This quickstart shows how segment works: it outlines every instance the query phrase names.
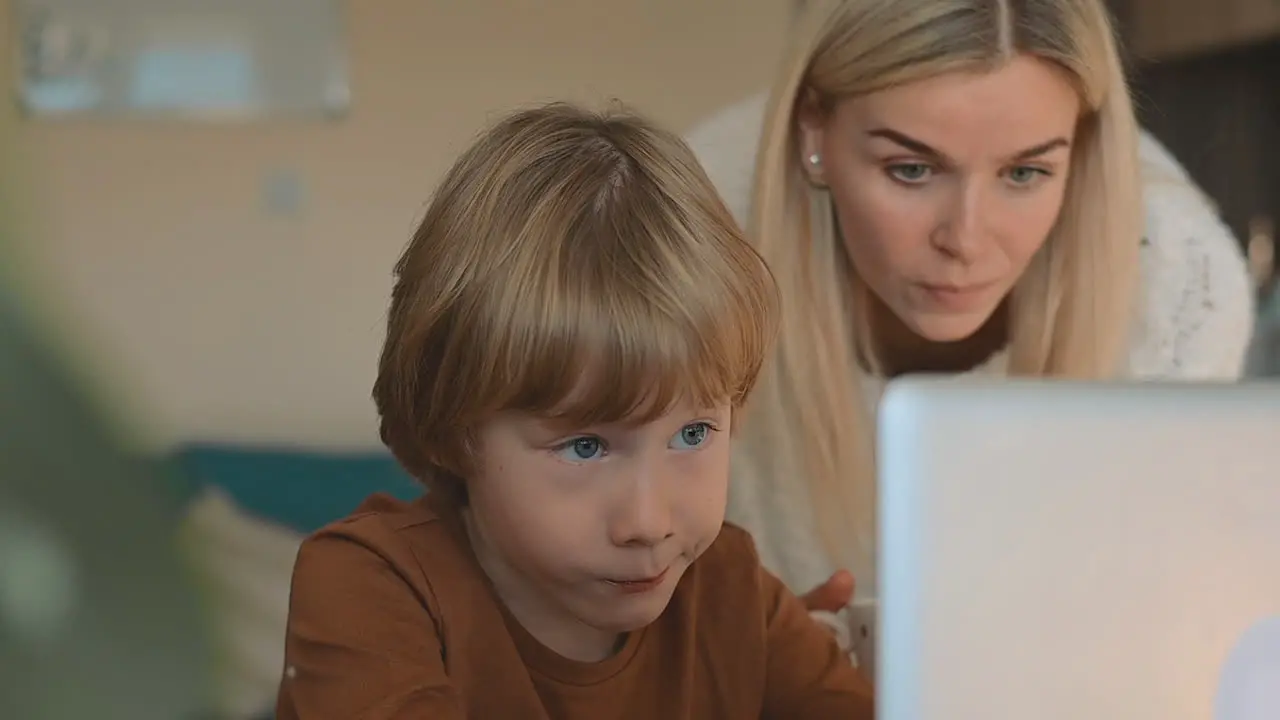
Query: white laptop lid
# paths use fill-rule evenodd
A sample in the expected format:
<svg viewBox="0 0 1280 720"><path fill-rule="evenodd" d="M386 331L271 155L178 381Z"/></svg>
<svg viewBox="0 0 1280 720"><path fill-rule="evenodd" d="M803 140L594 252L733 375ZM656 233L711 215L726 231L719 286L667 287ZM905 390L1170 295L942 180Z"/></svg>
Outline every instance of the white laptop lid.
<svg viewBox="0 0 1280 720"><path fill-rule="evenodd" d="M1020 381L962 381L911 379L890 384L879 413L881 585L877 672L882 720L1255 720L1280 718L1280 385L1098 385Z"/></svg>

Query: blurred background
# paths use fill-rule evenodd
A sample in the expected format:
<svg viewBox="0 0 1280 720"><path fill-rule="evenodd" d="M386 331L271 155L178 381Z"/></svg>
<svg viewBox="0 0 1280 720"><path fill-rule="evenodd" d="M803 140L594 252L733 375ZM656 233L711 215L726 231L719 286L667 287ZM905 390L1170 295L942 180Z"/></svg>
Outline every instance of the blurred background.
<svg viewBox="0 0 1280 720"><path fill-rule="evenodd" d="M165 10L175 27L150 29L157 44L179 45L151 63L172 62L173 84L204 76L233 117L224 121L174 118L152 109L144 119L121 111L22 118L17 127L40 242L31 255L75 316L79 331L141 410L136 416L147 441L159 447L194 437L369 447L376 442L370 391L393 265L441 172L494 115L521 104L560 98L597 103L615 96L676 129L768 84L789 21L787 0L470 0L463 2L380 0L344 3L307 0L238 4L251 17L256 5L290 5L304 13L293 24L326 7L338 7L343 26L282 48L244 28L193 17L212 28L200 33L188 12ZM296 107L327 90L322 79L278 67L272 55L292 53L301 42L318 59L346 64L349 98L324 107ZM48 6L92 6L119 18L109 7L186 6L236 7L237 2L66 0ZM254 77L272 71L310 85L292 106L257 108L274 93L275 78ZM113 76L103 82L142 86L149 69L144 46ZM20 0L0 0L10 23ZM256 51L268 68L250 69ZM186 68L203 60L214 69Z"/></svg>
<svg viewBox="0 0 1280 720"><path fill-rule="evenodd" d="M1274 232L1275 219L1280 218L1280 0L1110 0L1129 54L1140 121L1172 151L1219 206L1222 216L1243 241L1253 233Z"/></svg>
<svg viewBox="0 0 1280 720"><path fill-rule="evenodd" d="M210 617L216 666L206 705L220 717L268 718L282 664L281 642L292 558L302 535L344 514L371 491L416 492L378 445L370 393L394 264L440 174L485 122L515 106L554 99L600 103L615 97L680 132L723 106L768 88L797 0L359 0L0 0L0 66L10 101L0 108L8 245L0 243L0 273L21 286L23 310L53 332L80 379L99 397L103 420L122 428L121 445L171 466L181 547L193 550ZM1280 213L1280 0L1113 0L1129 55L1142 123L1169 147L1213 199L1259 268L1260 338L1280 337L1269 252ZM1279 349L1255 363L1258 373L1280 373Z"/></svg>

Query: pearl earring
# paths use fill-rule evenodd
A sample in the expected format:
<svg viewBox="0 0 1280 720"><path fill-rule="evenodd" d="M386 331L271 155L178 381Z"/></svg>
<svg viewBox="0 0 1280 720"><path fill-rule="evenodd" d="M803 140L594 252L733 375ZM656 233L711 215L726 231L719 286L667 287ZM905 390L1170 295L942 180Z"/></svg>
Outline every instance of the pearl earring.
<svg viewBox="0 0 1280 720"><path fill-rule="evenodd" d="M816 153L809 155L808 159L811 165L816 166L821 165L821 156Z"/></svg>

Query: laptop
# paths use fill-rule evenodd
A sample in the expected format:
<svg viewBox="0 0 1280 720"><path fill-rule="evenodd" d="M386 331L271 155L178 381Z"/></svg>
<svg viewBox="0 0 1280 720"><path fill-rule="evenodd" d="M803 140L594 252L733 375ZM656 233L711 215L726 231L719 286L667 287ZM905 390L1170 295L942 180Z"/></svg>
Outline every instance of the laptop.
<svg viewBox="0 0 1280 720"><path fill-rule="evenodd" d="M1280 719L1280 384L1188 385L959 380L905 379L889 385L879 413L880 517L880 589L876 665L879 717L888 720L1270 720Z"/></svg>

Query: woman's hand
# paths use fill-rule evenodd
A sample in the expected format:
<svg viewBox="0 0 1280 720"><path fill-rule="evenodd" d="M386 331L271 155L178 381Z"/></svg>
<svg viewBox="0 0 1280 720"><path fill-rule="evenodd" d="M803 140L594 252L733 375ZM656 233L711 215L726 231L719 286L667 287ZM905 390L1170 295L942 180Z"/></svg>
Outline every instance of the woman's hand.
<svg viewBox="0 0 1280 720"><path fill-rule="evenodd" d="M841 650L849 654L852 650L852 636L846 620L838 615L852 600L855 588L855 580L849 571L841 570L833 574L827 581L813 589L800 598L808 610L812 619L827 628L832 634Z"/></svg>
<svg viewBox="0 0 1280 720"><path fill-rule="evenodd" d="M851 573L845 570L838 570L826 582L816 587L801 597L806 607L810 612L819 611L838 613L852 601L855 589L855 580Z"/></svg>

